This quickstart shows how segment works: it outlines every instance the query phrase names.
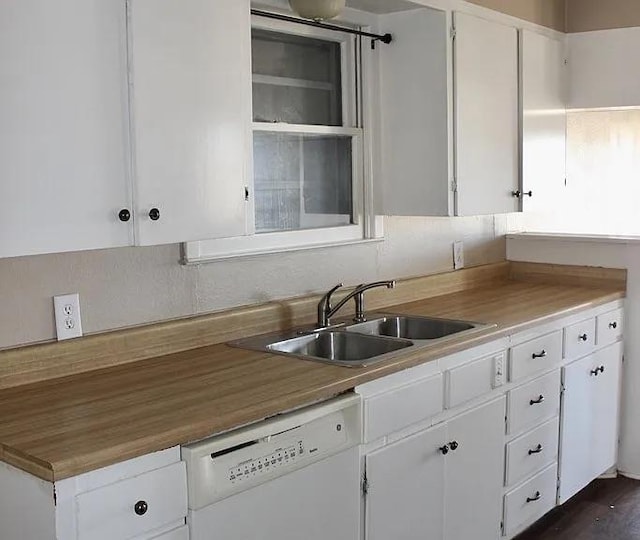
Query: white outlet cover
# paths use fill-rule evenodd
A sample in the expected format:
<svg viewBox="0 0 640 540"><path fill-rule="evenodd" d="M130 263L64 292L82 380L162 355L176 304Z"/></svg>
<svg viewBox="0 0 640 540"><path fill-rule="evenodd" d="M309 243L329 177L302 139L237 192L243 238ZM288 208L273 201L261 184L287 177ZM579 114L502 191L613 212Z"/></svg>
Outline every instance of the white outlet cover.
<svg viewBox="0 0 640 540"><path fill-rule="evenodd" d="M80 337L83 335L80 309L79 294L73 294L63 295L54 297L54 312L55 316L57 337L58 341Z"/></svg>
<svg viewBox="0 0 640 540"><path fill-rule="evenodd" d="M464 268L464 246L463 241L457 241L453 243L453 255L454 269L459 269Z"/></svg>

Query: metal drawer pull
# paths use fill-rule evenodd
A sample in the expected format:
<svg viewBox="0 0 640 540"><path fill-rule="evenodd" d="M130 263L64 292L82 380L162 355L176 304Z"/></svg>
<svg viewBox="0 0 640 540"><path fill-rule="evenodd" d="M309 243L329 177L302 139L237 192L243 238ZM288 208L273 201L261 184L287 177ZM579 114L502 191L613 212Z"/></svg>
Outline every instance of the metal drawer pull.
<svg viewBox="0 0 640 540"><path fill-rule="evenodd" d="M143 516L148 510L148 505L146 501L142 500L137 502L136 502L134 506L134 512L139 516Z"/></svg>
<svg viewBox="0 0 640 540"><path fill-rule="evenodd" d="M609 323L609 328L614 329L618 328L616 327L618 326L616 321L614 321Z"/></svg>
<svg viewBox="0 0 640 540"><path fill-rule="evenodd" d="M530 400L530 405L540 404L544 402L545 397L541 394L536 400Z"/></svg>
<svg viewBox="0 0 640 540"><path fill-rule="evenodd" d="M584 342L586 342L588 340L588 336L585 332L584 334L578 336L578 339Z"/></svg>
<svg viewBox="0 0 640 540"><path fill-rule="evenodd" d="M535 497L527 497L526 502L528 503L537 501L541 499L541 493L538 491L537 490L534 496Z"/></svg>
<svg viewBox="0 0 640 540"><path fill-rule="evenodd" d="M540 444L539 443L535 449L531 449L528 451L528 455L532 455L541 453L543 449L543 446Z"/></svg>
<svg viewBox="0 0 640 540"><path fill-rule="evenodd" d="M547 356L548 355L547 351L543 349L540 353L533 353L532 355L532 359L543 358Z"/></svg>

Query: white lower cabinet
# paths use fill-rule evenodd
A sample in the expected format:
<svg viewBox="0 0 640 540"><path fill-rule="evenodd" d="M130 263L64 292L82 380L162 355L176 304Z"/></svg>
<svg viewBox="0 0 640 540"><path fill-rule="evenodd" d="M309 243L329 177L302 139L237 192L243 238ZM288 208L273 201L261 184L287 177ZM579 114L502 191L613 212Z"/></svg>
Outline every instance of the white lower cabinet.
<svg viewBox="0 0 640 540"><path fill-rule="evenodd" d="M495 539L499 537L502 507L502 478L504 463L504 431L505 397L501 397L433 427L384 447L367 455L365 460L368 488L366 498L366 540L443 538L449 540L463 540L468 538Z"/></svg>
<svg viewBox="0 0 640 540"><path fill-rule="evenodd" d="M596 477L615 465L617 457L618 433L620 372L622 356L622 344L618 342L570 364L563 369L563 390L560 453L560 481L557 501L562 504L584 487Z"/></svg>

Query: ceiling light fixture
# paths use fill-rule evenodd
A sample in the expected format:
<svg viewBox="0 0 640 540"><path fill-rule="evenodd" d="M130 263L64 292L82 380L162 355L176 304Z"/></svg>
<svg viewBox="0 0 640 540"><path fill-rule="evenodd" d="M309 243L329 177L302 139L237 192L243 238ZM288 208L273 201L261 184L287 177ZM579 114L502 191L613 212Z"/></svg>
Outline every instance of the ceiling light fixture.
<svg viewBox="0 0 640 540"><path fill-rule="evenodd" d="M299 15L304 18L316 21L322 21L335 18L340 14L345 7L346 0L289 0L290 7Z"/></svg>

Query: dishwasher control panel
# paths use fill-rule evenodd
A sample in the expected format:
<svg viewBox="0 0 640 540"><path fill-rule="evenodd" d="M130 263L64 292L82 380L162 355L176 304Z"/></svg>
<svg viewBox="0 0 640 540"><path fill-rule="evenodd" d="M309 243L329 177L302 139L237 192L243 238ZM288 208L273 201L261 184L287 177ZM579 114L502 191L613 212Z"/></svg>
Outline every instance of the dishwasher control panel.
<svg viewBox="0 0 640 540"><path fill-rule="evenodd" d="M360 443L361 439L360 417L361 413L359 397L349 396L263 422L257 425L181 448L182 456L187 465L189 493L189 508L196 509L323 459Z"/></svg>

